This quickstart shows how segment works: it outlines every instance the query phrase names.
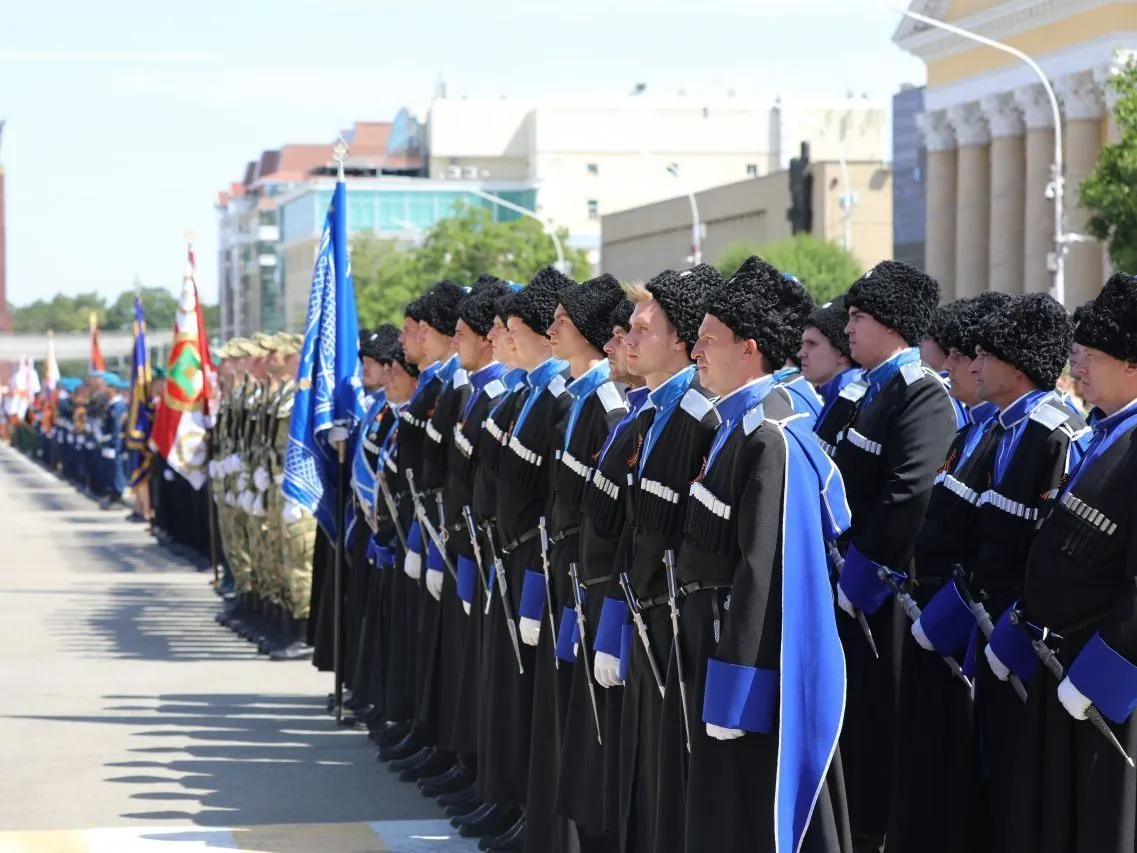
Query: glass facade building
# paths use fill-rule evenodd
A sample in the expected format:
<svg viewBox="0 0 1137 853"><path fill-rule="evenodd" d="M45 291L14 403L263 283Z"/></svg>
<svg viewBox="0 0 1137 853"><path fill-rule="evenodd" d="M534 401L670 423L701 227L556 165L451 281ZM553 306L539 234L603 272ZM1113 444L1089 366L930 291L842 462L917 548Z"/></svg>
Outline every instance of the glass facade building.
<svg viewBox="0 0 1137 853"><path fill-rule="evenodd" d="M915 118L924 110L924 87L903 89L892 97L893 126L893 257L923 269L925 264L926 214L926 150Z"/></svg>

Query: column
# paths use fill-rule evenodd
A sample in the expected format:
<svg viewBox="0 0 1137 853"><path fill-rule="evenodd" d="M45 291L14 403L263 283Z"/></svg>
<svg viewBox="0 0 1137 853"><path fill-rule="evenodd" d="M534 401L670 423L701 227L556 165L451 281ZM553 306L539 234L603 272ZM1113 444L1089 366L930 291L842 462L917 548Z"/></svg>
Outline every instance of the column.
<svg viewBox="0 0 1137 853"><path fill-rule="evenodd" d="M1024 292L1048 292L1050 288L1048 257L1053 247L1053 210L1046 193L1050 183L1054 154L1054 121L1051 103L1040 83L1016 90L1014 94L1016 103L1022 111L1026 126L1025 209L1023 250L1024 260Z"/></svg>
<svg viewBox="0 0 1137 853"><path fill-rule="evenodd" d="M945 111L934 111L917 115L917 123L923 135L927 153L925 262L926 272L940 283L944 301L954 298L956 227L957 167L955 135Z"/></svg>
<svg viewBox="0 0 1137 853"><path fill-rule="evenodd" d="M958 145L958 178L956 204L955 299L977 296L988 289L989 272L991 175L988 125L977 102L949 107L948 116L954 130Z"/></svg>
<svg viewBox="0 0 1137 853"><path fill-rule="evenodd" d="M1102 146L1102 120L1104 113L1102 94L1092 72L1086 71L1060 78L1056 87L1065 116L1065 229L1067 233L1084 234L1090 212L1080 205L1079 185L1092 171L1097 162ZM1065 303L1072 310L1095 296L1103 286L1102 247L1098 242L1074 243L1069 245L1065 260Z"/></svg>
<svg viewBox="0 0 1137 853"><path fill-rule="evenodd" d="M990 191L990 208L989 289L1014 294L1023 293L1023 248L1025 213L1025 174L1026 166L1024 138L1026 124L1011 92L984 98L980 104L991 134L990 163L991 170Z"/></svg>

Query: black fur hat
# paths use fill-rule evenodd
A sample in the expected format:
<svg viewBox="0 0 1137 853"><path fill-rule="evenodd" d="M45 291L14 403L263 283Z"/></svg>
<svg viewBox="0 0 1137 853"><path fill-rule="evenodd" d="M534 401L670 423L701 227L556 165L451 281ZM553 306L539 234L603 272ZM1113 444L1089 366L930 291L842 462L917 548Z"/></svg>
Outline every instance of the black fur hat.
<svg viewBox="0 0 1137 853"><path fill-rule="evenodd" d="M625 297L617 304L611 313L609 320L609 324L610 328L621 327L626 331L630 331L630 319L636 305L629 298Z"/></svg>
<svg viewBox="0 0 1137 853"><path fill-rule="evenodd" d="M969 358L974 358L979 330L989 315L1010 303L1012 299L1010 295L996 291L986 291L978 296L959 300L954 305L954 309L942 333L941 347L948 353L953 348Z"/></svg>
<svg viewBox="0 0 1137 853"><path fill-rule="evenodd" d="M1118 272L1112 276L1095 299L1087 305L1078 325L1074 336L1077 343L1099 350L1121 361L1137 363L1137 277Z"/></svg>
<svg viewBox="0 0 1137 853"><path fill-rule="evenodd" d="M507 310L509 316L516 316L534 331L540 334L545 334L554 317L556 307L559 301L558 292L564 288L577 283L550 266L540 270L533 279L512 298Z"/></svg>
<svg viewBox="0 0 1137 853"><path fill-rule="evenodd" d="M939 305L933 313L931 324L925 336L930 338L947 354L951 346L946 342L948 329L951 325L955 315L961 306L964 300L957 300Z"/></svg>
<svg viewBox="0 0 1137 853"><path fill-rule="evenodd" d="M1072 317L1075 327L1079 324L1085 315L1086 311L1093 305L1093 299L1091 299L1074 309Z"/></svg>
<svg viewBox="0 0 1137 853"><path fill-rule="evenodd" d="M404 309L404 316L418 322L422 322L425 318L428 307L428 299L429 293L424 293L407 303Z"/></svg>
<svg viewBox="0 0 1137 853"><path fill-rule="evenodd" d="M1030 293L1014 297L1005 305L992 313L980 325L977 336L977 345L985 351L1018 368L1040 388L1048 390L1053 389L1067 361L1073 339L1073 324L1065 309L1046 293Z"/></svg>
<svg viewBox="0 0 1137 853"><path fill-rule="evenodd" d="M496 306L498 300L512 295L513 292L507 283L493 276L482 275L459 305L459 316L477 335L484 337L491 331L497 313Z"/></svg>
<svg viewBox="0 0 1137 853"><path fill-rule="evenodd" d="M398 344L399 330L393 324L385 323L372 330L368 330L365 337L361 340L359 354L360 359L368 357L381 363L390 364L392 360L392 347Z"/></svg>
<svg viewBox="0 0 1137 853"><path fill-rule="evenodd" d="M396 339L395 343L391 346L388 353L390 357L386 362L391 364L397 363L413 378L417 378L420 372L418 367L407 360L405 350L403 344Z"/></svg>
<svg viewBox="0 0 1137 853"><path fill-rule="evenodd" d="M624 291L618 280L610 274L605 273L583 283L566 287L558 293L559 302L578 330L595 349L602 352L604 345L611 336L612 325L610 319L613 311L625 297Z"/></svg>
<svg viewBox="0 0 1137 853"><path fill-rule="evenodd" d="M766 261L754 256L746 260L736 273L722 286L713 291L705 304L705 313L717 317L742 339L754 339L775 370L781 368L798 348L807 317L814 307L813 299L796 280L787 277Z"/></svg>
<svg viewBox="0 0 1137 853"><path fill-rule="evenodd" d="M714 291L724 284L723 278L714 267L707 264L700 264L682 272L666 270L653 278L646 284L646 288L653 298L660 303L668 319L676 329L679 337L685 344L689 356L698 338L698 330L705 313L704 304Z"/></svg>
<svg viewBox="0 0 1137 853"><path fill-rule="evenodd" d="M444 279L436 283L428 292L424 319L427 324L444 336L451 337L455 334L461 304L467 294L466 290L450 280Z"/></svg>
<svg viewBox="0 0 1137 853"><path fill-rule="evenodd" d="M827 304L817 307L807 316L804 326L811 326L817 329L835 349L852 361L852 357L848 339L844 329L848 322L848 315L844 295L840 295Z"/></svg>
<svg viewBox="0 0 1137 853"><path fill-rule="evenodd" d="M884 325L896 331L911 346L917 346L931 325L934 312L939 301L940 291L938 283L925 273L910 265L899 261L887 260L878 264L853 283L846 297L846 306L866 312Z"/></svg>

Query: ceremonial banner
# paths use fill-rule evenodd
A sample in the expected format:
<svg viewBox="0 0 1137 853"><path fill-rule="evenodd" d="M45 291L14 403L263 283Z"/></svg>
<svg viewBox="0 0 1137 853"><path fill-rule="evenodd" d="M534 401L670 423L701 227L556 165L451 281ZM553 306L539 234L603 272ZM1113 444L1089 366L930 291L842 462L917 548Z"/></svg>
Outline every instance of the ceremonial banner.
<svg viewBox="0 0 1137 853"><path fill-rule="evenodd" d="M207 480L206 463L206 421L208 413L208 389L214 380L203 316L196 288L193 250L189 248L187 266L175 322L174 341L168 361L163 394L156 411L149 446L165 459L170 468L188 480L195 490L200 490Z"/></svg>
<svg viewBox="0 0 1137 853"><path fill-rule="evenodd" d="M20 419L24 418L29 408L41 390L41 383L32 361L27 355L20 356L12 390L12 407L9 413Z"/></svg>
<svg viewBox="0 0 1137 853"><path fill-rule="evenodd" d="M306 327L297 378L297 391L290 423L283 488L285 498L311 511L329 536L335 539L339 526L335 508L338 478L337 453L328 440L328 433L337 423L349 428L362 413L362 396L359 383L358 324L346 235L346 190L341 178L337 185L327 214L317 257L307 312Z"/></svg>
<svg viewBox="0 0 1137 853"><path fill-rule="evenodd" d="M147 344L144 314L140 299L136 294L134 302L134 321L133 325L134 343L131 370L129 411L126 430L125 444L129 454L128 483L133 490L149 480L153 458L148 446L154 413L150 406L149 393L151 378L151 366Z"/></svg>
<svg viewBox="0 0 1137 853"><path fill-rule="evenodd" d="M44 385L46 389L54 395L54 393L59 382L60 374L55 352L53 333L49 330L48 335L47 355L45 363L44 380Z"/></svg>
<svg viewBox="0 0 1137 853"><path fill-rule="evenodd" d="M98 327L97 314L93 312L89 316L90 330L90 353L89 358L88 375L97 371L105 371L105 364L98 341Z"/></svg>

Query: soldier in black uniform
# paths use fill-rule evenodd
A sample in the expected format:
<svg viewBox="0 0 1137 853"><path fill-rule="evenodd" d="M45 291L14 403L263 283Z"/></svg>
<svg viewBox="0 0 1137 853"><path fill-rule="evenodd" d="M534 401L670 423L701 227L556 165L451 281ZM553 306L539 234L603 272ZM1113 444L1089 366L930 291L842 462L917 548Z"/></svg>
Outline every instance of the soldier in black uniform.
<svg viewBox="0 0 1137 853"><path fill-rule="evenodd" d="M568 363L552 357L547 332L553 320L560 290L575 283L551 267L545 268L509 302L507 324L519 365L527 370L527 394L504 434L498 461L498 476L503 487L497 489L495 549L505 564L508 608L502 598L502 586L497 583L485 623L487 636L483 670L485 744L479 755L479 777L485 803L498 807L461 826L460 833L469 836L500 836L502 841L516 838L523 832L521 807L527 800L533 693L534 651L520 640L516 619L521 607L521 593L527 571L541 571L539 520L547 511L556 454L571 400L567 391Z"/></svg>
<svg viewBox="0 0 1137 853"><path fill-rule="evenodd" d="M617 851L619 762L618 743L622 693L621 663L627 663L631 627L626 604L613 574L620 557L617 552L627 519L625 494L629 460L635 449L635 432L631 427L649 392L642 379L628 372L624 342L634 305L625 296L609 316L612 333L605 346L612 381L628 386L624 401L626 409L620 421L612 428L591 465L581 498L579 571L581 580L592 592L588 599L586 633L582 647L594 655L593 677L602 690L590 689L584 666L573 667L573 681L565 717L565 732L557 795L557 810L576 824L582 851ZM594 694L602 726L602 739L597 740L592 699Z"/></svg>
<svg viewBox="0 0 1137 853"><path fill-rule="evenodd" d="M1031 680L1004 848L1015 853L1119 853L1137 850L1137 776L1101 733L1085 720L1092 705L1131 758L1137 754L1137 729L1131 717L1137 700L1137 553L1133 542L1137 531L1133 485L1137 477L1137 280L1127 274L1116 273L1084 314L1075 331L1075 340L1084 348L1078 368L1088 401L1102 411L1082 461L1048 498L1027 562L1021 609L1032 636L1053 649L1063 678L1039 665ZM1018 672L1018 657L999 647L999 659Z"/></svg>
<svg viewBox="0 0 1137 853"><path fill-rule="evenodd" d="M493 405L507 391L502 379L509 367L499 360L489 336L494 329L495 302L512 292L507 284L494 276L483 275L460 304L454 341L461 367L468 376L445 443L447 448L446 485L443 491L448 550L458 575L443 577L441 640L441 711L440 745L459 756L455 766L445 774L420 780L420 788L430 797L468 792L476 779L478 682L480 670L481 609L473 606L475 593L480 585L475 549L480 553L481 542L472 538L464 516L473 504L473 487L479 461L476 444L482 423Z"/></svg>
<svg viewBox="0 0 1137 853"><path fill-rule="evenodd" d="M545 521L550 549L525 575L519 625L524 643L536 646L532 732L524 850L558 853L579 847L577 832L555 809L566 710L573 679L579 638L579 629L570 566L580 564L580 504L589 471L611 430L626 412L622 388L611 380L610 366L602 351L611 333L610 314L625 296L617 279L606 274L560 290L554 320L548 330L553 356L568 362L572 380L566 388L570 401L566 422L555 455L552 492ZM599 600L604 590L584 582L579 591L582 601ZM547 558L550 576L548 585L542 569ZM489 845L489 849L516 849L511 846ZM579 756L568 755L566 760L577 761Z"/></svg>
<svg viewBox="0 0 1137 853"><path fill-rule="evenodd" d="M631 329L625 339L630 370L642 376L651 392L635 423L636 446L631 457L631 523L626 533L631 539L623 563L647 625L653 660L665 669L672 641L662 560L667 549L679 549L689 487L702 469L718 419L709 394L698 382L691 354L703 316L703 303L724 281L708 264L679 273L665 270L644 286L631 288L629 295L636 304L631 320ZM633 648L624 691L620 737L620 795L621 851L652 851L655 847L660 719L662 708L661 691L644 648L638 642Z"/></svg>
<svg viewBox="0 0 1137 853"><path fill-rule="evenodd" d="M903 643L897 737L895 798L888 833L887 851L955 851L977 849L976 812L979 770L973 745L972 700L969 690L937 655L930 655L909 635ZM946 367L951 377L950 394L967 407L970 422L959 430L935 479L925 519L917 539L911 595L921 608L952 578L954 565L970 571L981 544L979 496L985 491L992 469L997 440L990 429L999 407L981 399L971 367L979 328L991 313L1012 299L1006 294L990 292L960 302L940 337L949 352ZM963 658L975 621L966 613L964 650L952 649L967 670L973 658Z"/></svg>
<svg viewBox="0 0 1137 853"><path fill-rule="evenodd" d="M839 296L829 303L814 310L807 318L798 356L802 363L803 374L817 385L824 404L814 424L814 430L823 449L831 457L835 452L839 434L851 418L860 399L866 388L860 366L853 360L845 327L849 319L844 296Z"/></svg>
<svg viewBox="0 0 1137 853"><path fill-rule="evenodd" d="M951 402L939 377L921 364L918 346L926 331L939 298L939 284L920 271L902 262L884 261L855 281L846 298L850 319L846 328L853 356L864 368L867 388L836 444L835 460L843 475L852 514L852 529L841 538L845 558L837 589L838 603L848 616L837 619L847 661L849 694L841 745L855 846L858 851L877 851L884 841L892 793L894 734L899 668L898 644L907 633L905 615L896 608L892 591L877 575L882 568L903 578L910 570L915 541L927 508L933 481L957 430ZM863 611L880 657L876 657L853 614Z"/></svg>

